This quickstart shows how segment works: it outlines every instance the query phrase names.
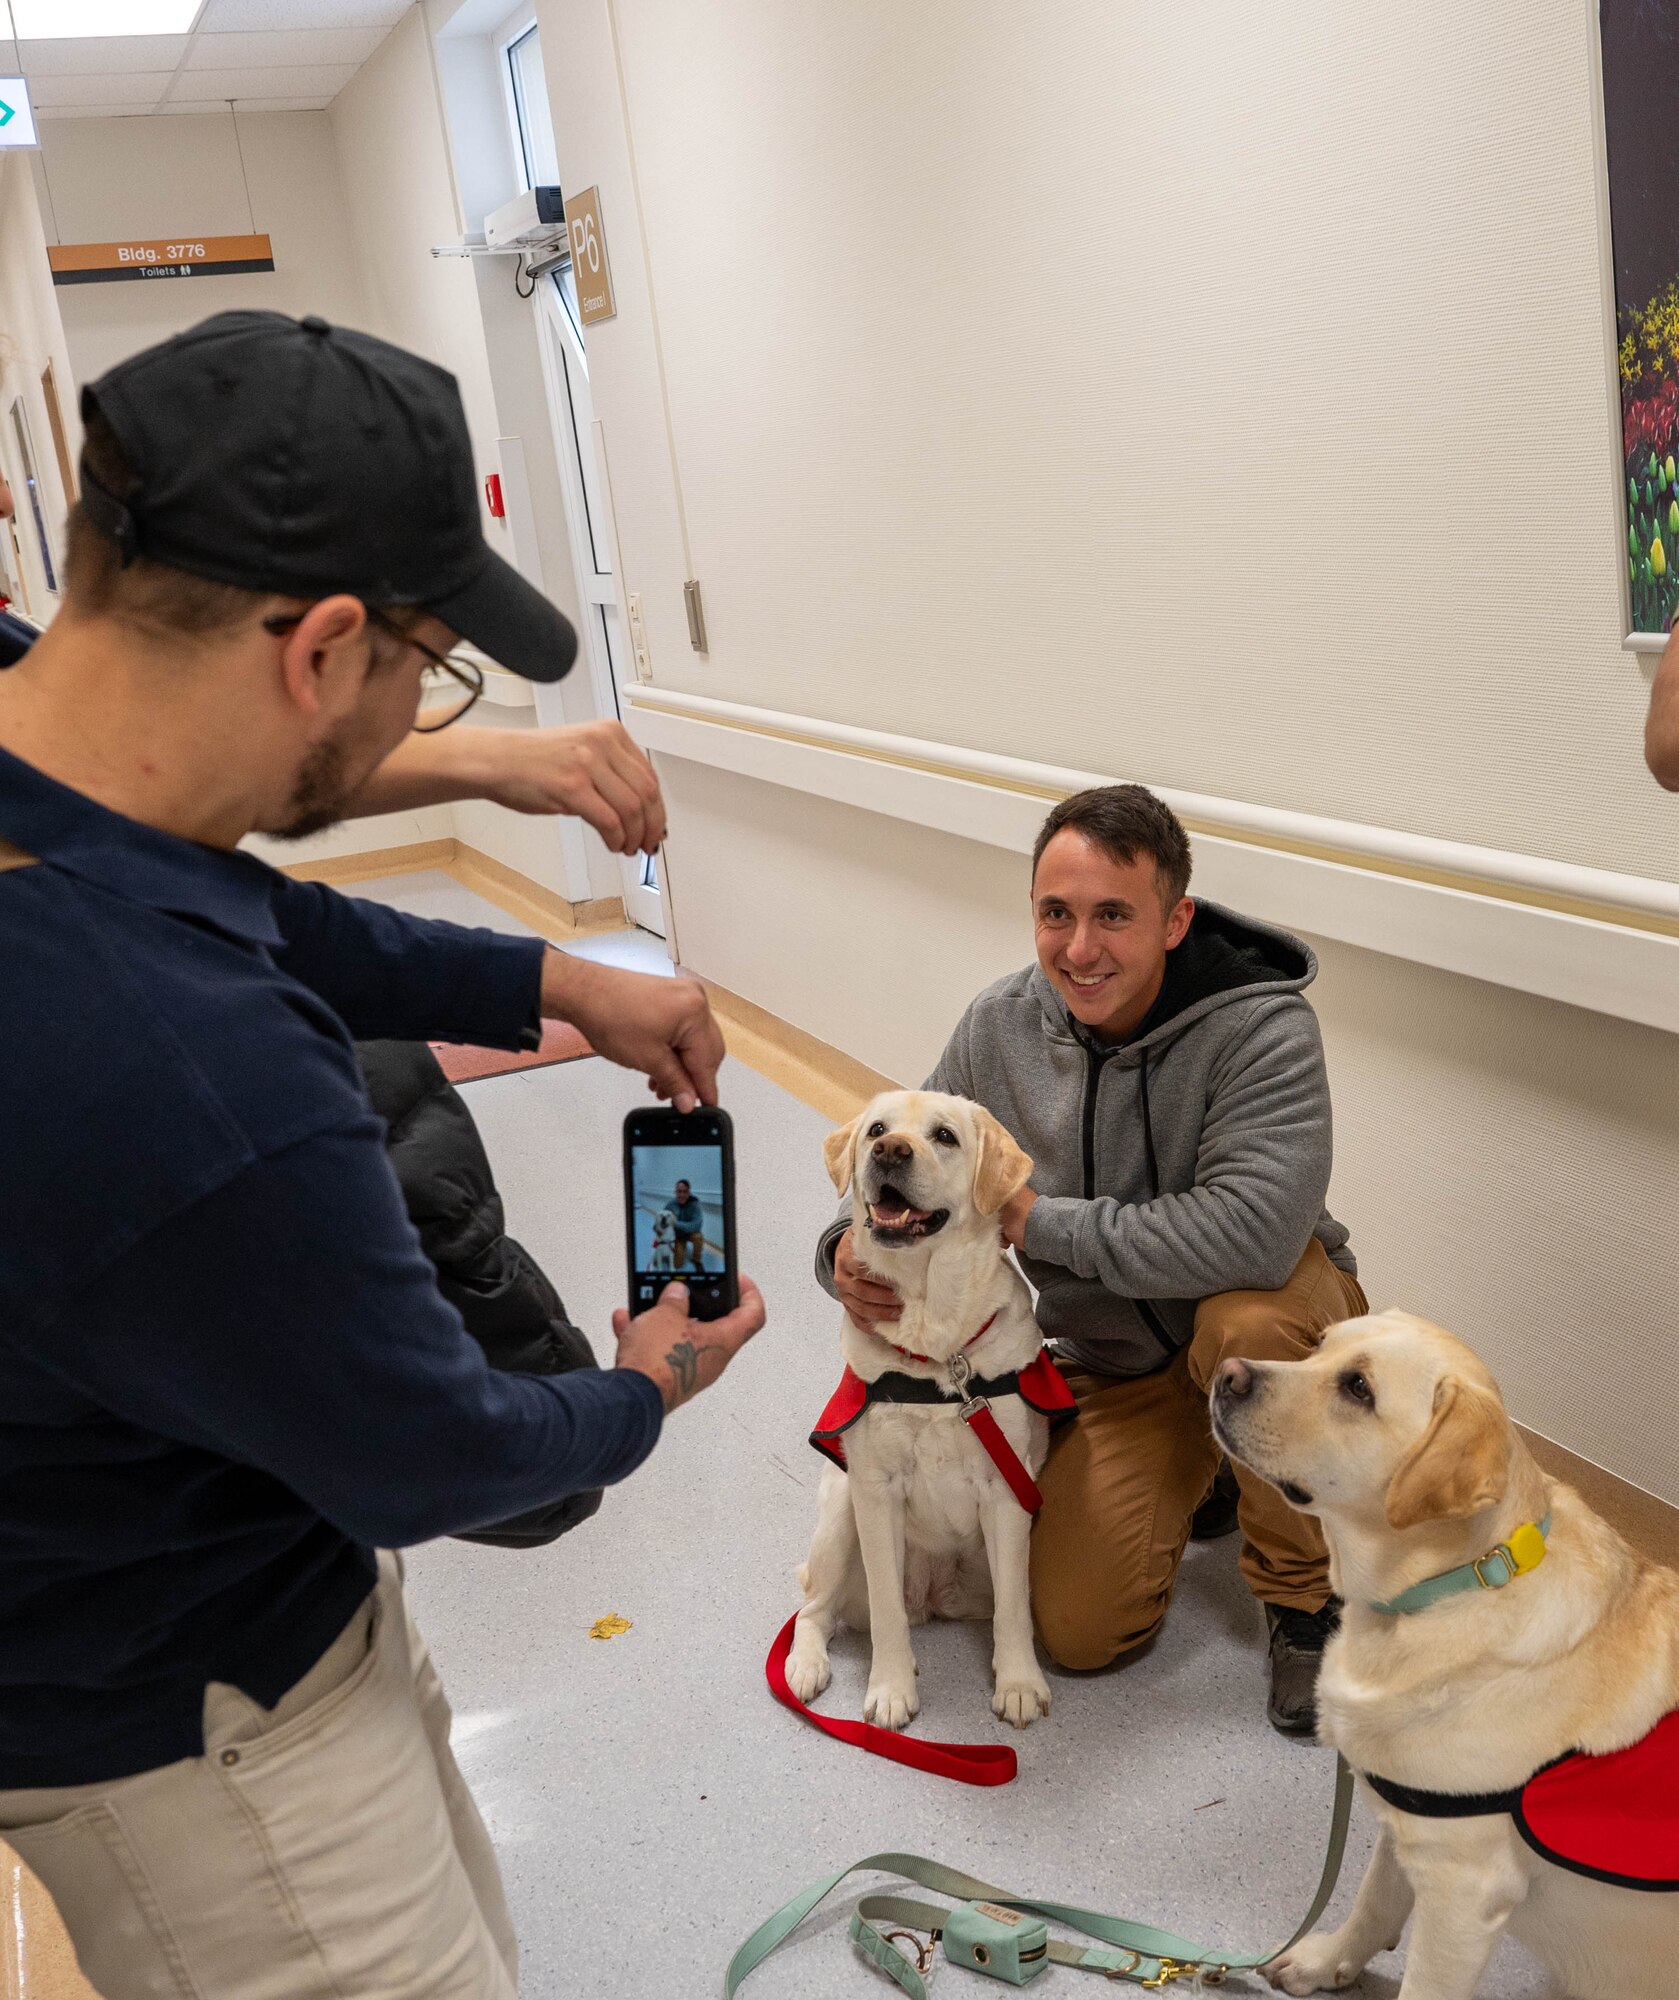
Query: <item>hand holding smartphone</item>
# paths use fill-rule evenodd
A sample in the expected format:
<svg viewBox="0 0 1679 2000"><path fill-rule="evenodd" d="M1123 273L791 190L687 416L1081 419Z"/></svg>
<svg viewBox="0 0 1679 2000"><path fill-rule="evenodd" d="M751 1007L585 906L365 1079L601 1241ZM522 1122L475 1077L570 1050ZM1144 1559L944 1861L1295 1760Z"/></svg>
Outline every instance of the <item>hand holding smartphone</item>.
<svg viewBox="0 0 1679 2000"><path fill-rule="evenodd" d="M706 1105L686 1114L656 1106L629 1112L624 1123L624 1170L629 1278L628 1304L631 1316L648 1310L668 1284L679 1279L689 1287L691 1317L711 1321L732 1312L740 1301L735 1226L733 1133L727 1112Z"/></svg>

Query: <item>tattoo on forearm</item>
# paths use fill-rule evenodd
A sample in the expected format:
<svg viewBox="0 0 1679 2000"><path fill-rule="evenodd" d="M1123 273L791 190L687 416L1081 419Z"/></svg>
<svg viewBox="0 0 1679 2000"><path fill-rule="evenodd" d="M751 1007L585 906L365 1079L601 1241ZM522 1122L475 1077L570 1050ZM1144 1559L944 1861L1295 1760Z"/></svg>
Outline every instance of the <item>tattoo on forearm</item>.
<svg viewBox="0 0 1679 2000"><path fill-rule="evenodd" d="M676 1343L665 1357L666 1365L670 1368L679 1393L684 1398L694 1393L697 1383L698 1362L703 1355L720 1350L720 1343L708 1343L697 1346L693 1341L685 1339Z"/></svg>

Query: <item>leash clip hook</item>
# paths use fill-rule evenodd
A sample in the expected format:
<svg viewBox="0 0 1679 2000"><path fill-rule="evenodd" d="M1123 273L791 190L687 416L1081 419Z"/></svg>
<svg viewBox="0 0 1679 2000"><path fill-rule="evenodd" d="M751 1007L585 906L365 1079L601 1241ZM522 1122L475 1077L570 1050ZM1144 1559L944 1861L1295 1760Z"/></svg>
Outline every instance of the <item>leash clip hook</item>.
<svg viewBox="0 0 1679 2000"><path fill-rule="evenodd" d="M907 1930L899 1929L883 1933L886 1939L902 1950L904 1945L908 1945L913 1956L916 1969L924 1978L932 1973L936 1963L936 1944L941 1933L935 1930L931 1934L928 1942L924 1944L918 1935Z"/></svg>

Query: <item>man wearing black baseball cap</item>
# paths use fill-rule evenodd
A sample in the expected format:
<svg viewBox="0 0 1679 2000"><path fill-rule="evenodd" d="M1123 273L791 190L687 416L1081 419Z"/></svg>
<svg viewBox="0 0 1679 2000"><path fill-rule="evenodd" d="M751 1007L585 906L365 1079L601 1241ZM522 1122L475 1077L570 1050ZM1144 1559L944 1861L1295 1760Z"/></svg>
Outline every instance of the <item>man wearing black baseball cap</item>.
<svg viewBox="0 0 1679 2000"><path fill-rule="evenodd" d="M492 1851L448 1749L448 1711L387 1550L510 1515L628 1475L653 1448L664 1414L715 1378L763 1320L758 1292L702 1332L671 1296L634 1321L616 1314L617 1368L551 1377L492 1374L439 1290L407 1219L353 1062L352 1035L533 1046L544 1017L563 1018L677 1104L714 1100L721 1041L696 984L629 975L522 940L413 919L281 876L236 846L247 832L300 833L350 810L415 723L426 663L457 679L460 694L423 718L431 731L469 706L474 675L447 651L461 637L529 679L558 679L576 650L568 623L482 542L468 437L453 379L413 355L317 320L227 313L114 369L84 395L83 501L71 520L64 609L0 685L0 1028L8 1058L0 1225L0 1831L44 1879L104 2000L170 1993L507 1996L514 1992L515 1950Z"/></svg>

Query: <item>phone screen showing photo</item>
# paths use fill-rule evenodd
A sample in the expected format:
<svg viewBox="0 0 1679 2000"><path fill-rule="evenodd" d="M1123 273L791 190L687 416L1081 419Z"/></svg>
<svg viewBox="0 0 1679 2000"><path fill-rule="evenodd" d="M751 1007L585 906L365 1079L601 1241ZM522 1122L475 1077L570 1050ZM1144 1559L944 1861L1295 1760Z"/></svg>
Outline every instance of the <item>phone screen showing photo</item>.
<svg viewBox="0 0 1679 2000"><path fill-rule="evenodd" d="M731 1252L732 1204L725 1147L719 1140L697 1144L692 1138L655 1136L632 1129L627 1136L628 1193L631 1260L632 1312L646 1309L669 1282L678 1278L689 1287L696 1316L707 1317L731 1308L734 1291Z"/></svg>

